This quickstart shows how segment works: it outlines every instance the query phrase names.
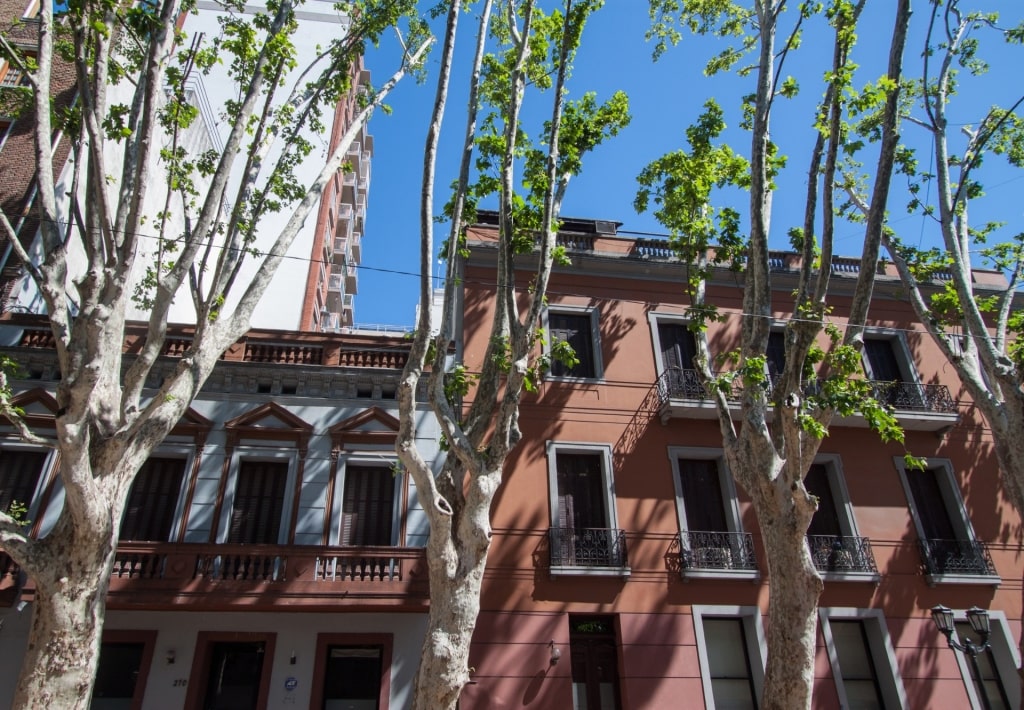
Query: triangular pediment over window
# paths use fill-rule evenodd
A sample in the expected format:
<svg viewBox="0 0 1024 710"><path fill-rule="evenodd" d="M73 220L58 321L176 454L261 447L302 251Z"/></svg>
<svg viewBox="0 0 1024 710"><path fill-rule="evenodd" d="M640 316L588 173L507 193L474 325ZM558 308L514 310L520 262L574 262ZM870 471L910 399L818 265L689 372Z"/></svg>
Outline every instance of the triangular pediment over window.
<svg viewBox="0 0 1024 710"><path fill-rule="evenodd" d="M273 402L269 402L226 422L224 426L227 433L229 445L235 445L245 439L292 441L301 449L305 449L313 430L313 426L285 408Z"/></svg>
<svg viewBox="0 0 1024 710"><path fill-rule="evenodd" d="M378 407L371 407L332 426L329 431L334 449L338 450L360 446L375 445L382 445L393 446L398 435L399 425L398 419Z"/></svg>

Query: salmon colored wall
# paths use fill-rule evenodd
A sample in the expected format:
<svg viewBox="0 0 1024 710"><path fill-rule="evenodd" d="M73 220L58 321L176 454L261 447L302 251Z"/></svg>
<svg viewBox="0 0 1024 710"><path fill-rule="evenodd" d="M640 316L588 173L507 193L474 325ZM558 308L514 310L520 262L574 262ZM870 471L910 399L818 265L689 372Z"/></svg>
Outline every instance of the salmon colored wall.
<svg viewBox="0 0 1024 710"><path fill-rule="evenodd" d="M603 378L576 382L547 379L538 393L523 395L520 418L523 439L506 463L504 484L492 506L494 537L471 660L477 684L465 690L463 708L571 708L568 614L612 614L619 620L619 675L624 708L702 707L703 695L690 608L693 604L754 605L767 609L768 580L756 518L743 491L738 491L744 529L754 535L760 580L684 579L666 567L666 553L679 528L668 446L722 447L717 421L675 418L662 425L649 398L658 376L648 313L684 313L687 303L680 284L646 278L640 261L635 279L588 275L580 268L557 270L549 286L548 304L598 308ZM975 605L1005 612L1015 635L1020 634L1022 565L1020 520L1002 494L988 431L942 354L926 336L911 332L904 336L922 383L945 384L960 403L960 424L944 434L908 430L905 445L884 444L868 429L834 424L820 452L839 456L859 534L870 539L881 577L878 585L868 581L826 582L820 606L883 610L910 708L964 708L968 702L955 657L933 626L927 611L939 602L957 610ZM550 578L546 546L550 515L547 446L548 441L593 443L612 446L617 526L627 532L630 577L596 576ZM922 573L917 534L894 460L908 450L916 455L950 460L977 538L988 543L1001 585L927 584ZM470 371L479 371L490 326L493 270L471 265L466 270L465 362ZM717 353L736 346L739 322L741 286L728 284L709 288L709 300L729 314L725 324L712 324L708 334ZM872 304L870 325L920 331L908 306L889 283L881 283ZM833 708L839 706L829 662L819 633L814 707ZM787 318L788 291L780 291L772 305L775 317ZM550 668L547 661L551 639L562 649L564 661ZM834 299L834 321L842 326L848 299Z"/></svg>

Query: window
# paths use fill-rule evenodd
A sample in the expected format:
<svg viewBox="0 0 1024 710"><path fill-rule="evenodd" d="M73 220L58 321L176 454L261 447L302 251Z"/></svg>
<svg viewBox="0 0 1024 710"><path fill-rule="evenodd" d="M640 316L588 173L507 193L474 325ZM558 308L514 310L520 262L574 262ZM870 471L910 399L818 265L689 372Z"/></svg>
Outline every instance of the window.
<svg viewBox="0 0 1024 710"><path fill-rule="evenodd" d="M586 444L555 444L549 441L548 450L550 498L552 502L552 527L550 533L550 550L552 571L560 570L564 573L572 569L615 568L620 574L626 567L625 534L616 528L616 514L614 500L614 485L611 474L611 454L609 446Z"/></svg>
<svg viewBox="0 0 1024 710"><path fill-rule="evenodd" d="M13 503L24 506L27 518L31 519L34 514L43 471L49 454L44 451L26 448L4 447L0 453L0 511L9 512Z"/></svg>
<svg viewBox="0 0 1024 710"><path fill-rule="evenodd" d="M9 61L2 61L0 64L0 87L11 87L28 86L28 81L25 72L14 63ZM34 61L36 55L34 51L28 51L23 48L21 50L21 57L23 62L28 63Z"/></svg>
<svg viewBox="0 0 1024 710"><path fill-rule="evenodd" d="M866 335L864 341L863 358L866 376L875 383L875 394L880 400L896 409L921 409L923 405L922 394L917 375L905 343L901 338L881 335Z"/></svg>
<svg viewBox="0 0 1024 710"><path fill-rule="evenodd" d="M896 663L894 651L881 610L838 608L821 608L819 612L820 626L836 686L840 707L868 710L896 709L906 707L906 698Z"/></svg>
<svg viewBox="0 0 1024 710"><path fill-rule="evenodd" d="M547 312L547 327L550 342L565 341L573 348L578 361L575 366L569 367L557 360L552 360L550 373L556 377L589 378L601 377L600 352L596 342L596 322L597 312L593 310L552 310Z"/></svg>
<svg viewBox="0 0 1024 710"><path fill-rule="evenodd" d="M738 710L757 708L764 682L764 660L766 649L760 613L757 607L726 607L693 605L692 607L704 693L705 706L710 710L726 708Z"/></svg>
<svg viewBox="0 0 1024 710"><path fill-rule="evenodd" d="M103 635L96 678L90 706L91 710L136 710L141 707L157 634L153 631L105 631Z"/></svg>
<svg viewBox="0 0 1024 710"><path fill-rule="evenodd" d="M878 574L869 540L858 535L852 508L845 485L840 457L831 455L819 455L809 469L803 481L809 493L818 498L818 509L813 518L807 532L808 543L816 568L830 580L843 579L862 579L877 580Z"/></svg>
<svg viewBox="0 0 1024 710"><path fill-rule="evenodd" d="M655 360L660 379L669 398L674 399L704 400L707 396L694 362L697 352L697 348L693 333L689 329L687 322L677 316L660 316L650 313L649 318L655 339Z"/></svg>
<svg viewBox="0 0 1024 710"><path fill-rule="evenodd" d="M672 447L669 452L673 473L680 529L679 548L682 573L687 576L703 576L724 574L754 577L757 571L751 534L742 531L737 497L733 481L727 470L720 449Z"/></svg>
<svg viewBox="0 0 1024 710"><path fill-rule="evenodd" d="M617 650L614 621L612 617L603 617L570 615L570 649L573 696L573 710L618 710L621 706L619 687Z"/></svg>
<svg viewBox="0 0 1024 710"><path fill-rule="evenodd" d="M908 470L903 459L896 456L894 460L899 471L919 538L926 571L930 582L955 581L962 583L977 582L990 584L999 582L987 549L984 544L976 540L949 462L938 459L928 459L925 470Z"/></svg>
<svg viewBox="0 0 1024 710"><path fill-rule="evenodd" d="M278 461L260 461L242 460L239 465L236 479L234 496L226 542L231 543L276 544L281 541L282 522L288 477L288 463Z"/></svg>
<svg viewBox="0 0 1024 710"><path fill-rule="evenodd" d="M185 472L186 460L179 458L151 457L142 466L131 488L121 525L120 539L126 541L171 541Z"/></svg>
<svg viewBox="0 0 1024 710"><path fill-rule="evenodd" d="M366 466L348 465L345 470L342 516L341 545L358 545L384 546L397 544L397 531L393 523L397 518L395 514L395 476L390 468Z"/></svg>
<svg viewBox="0 0 1024 710"><path fill-rule="evenodd" d="M766 363L770 380L774 382L777 377L782 374L785 368L785 332L774 330L770 332L766 348Z"/></svg>
<svg viewBox="0 0 1024 710"><path fill-rule="evenodd" d="M1019 664L1017 649L1004 612L990 610L991 631L989 641L991 647L978 654L978 675L966 654L956 652L956 658L972 708L984 708L986 698L990 707L996 710L1020 707L1021 686L1017 668ZM976 644L980 643L980 639L972 630L963 611L957 611L955 628L960 641L969 640Z"/></svg>

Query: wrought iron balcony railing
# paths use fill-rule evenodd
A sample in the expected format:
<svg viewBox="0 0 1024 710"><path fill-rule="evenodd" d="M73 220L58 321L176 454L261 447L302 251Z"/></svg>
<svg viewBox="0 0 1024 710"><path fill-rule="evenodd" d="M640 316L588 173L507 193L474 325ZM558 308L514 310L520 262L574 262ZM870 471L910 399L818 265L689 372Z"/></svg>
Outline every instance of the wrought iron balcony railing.
<svg viewBox="0 0 1024 710"><path fill-rule="evenodd" d="M944 414L956 414L957 404L946 385L913 383L892 381L868 381L876 399L898 411ZM686 400L701 401L709 399L710 395L696 369L669 368L662 373L658 381L658 391L661 402L666 403L670 400ZM738 399L742 390L742 383L736 377L726 397L731 400ZM804 394L818 394L820 390L820 381L810 380L804 383ZM767 382L775 381L774 377Z"/></svg>
<svg viewBox="0 0 1024 710"><path fill-rule="evenodd" d="M606 568L627 568L628 558L625 531L616 529L582 528L549 528L550 564L555 567Z"/></svg>
<svg viewBox="0 0 1024 710"><path fill-rule="evenodd" d="M944 385L922 384L894 381L889 382L879 381L870 381L871 389L878 400L891 406L898 411L914 411L934 413L946 413L955 414L957 410L957 404L950 394L948 387Z"/></svg>
<svg viewBox="0 0 1024 710"><path fill-rule="evenodd" d="M996 572L989 552L984 543L964 540L922 539L920 545L926 572L933 575L962 575L995 576Z"/></svg>
<svg viewBox="0 0 1024 710"><path fill-rule="evenodd" d="M822 535L808 535L807 540L811 555L816 568L821 572L858 573L868 573L877 574L878 570L874 559L869 540L862 537Z"/></svg>
<svg viewBox="0 0 1024 710"><path fill-rule="evenodd" d="M671 399L694 400L705 400L710 398L710 394L701 379L699 372L694 369L669 368L659 377L658 386L661 401L665 402ZM740 391L739 381L734 381L731 392L726 395L730 399L737 399Z"/></svg>
<svg viewBox="0 0 1024 710"><path fill-rule="evenodd" d="M756 571L757 567L752 537L750 533L715 532L705 531L683 531L678 534L678 542L681 566L683 570L717 570Z"/></svg>

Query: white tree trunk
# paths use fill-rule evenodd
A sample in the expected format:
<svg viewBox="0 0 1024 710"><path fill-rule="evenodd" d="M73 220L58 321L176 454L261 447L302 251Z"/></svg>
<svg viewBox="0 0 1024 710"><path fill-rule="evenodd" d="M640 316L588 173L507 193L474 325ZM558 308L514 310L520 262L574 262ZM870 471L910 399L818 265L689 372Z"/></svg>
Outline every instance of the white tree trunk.
<svg viewBox="0 0 1024 710"><path fill-rule="evenodd" d="M34 576L36 591L32 607L31 631L12 707L22 709L51 708L55 710L89 710L92 698L92 688L98 662L108 583L116 549L111 519L83 521L72 527L65 515L61 523L35 551L41 565L50 573Z"/></svg>

